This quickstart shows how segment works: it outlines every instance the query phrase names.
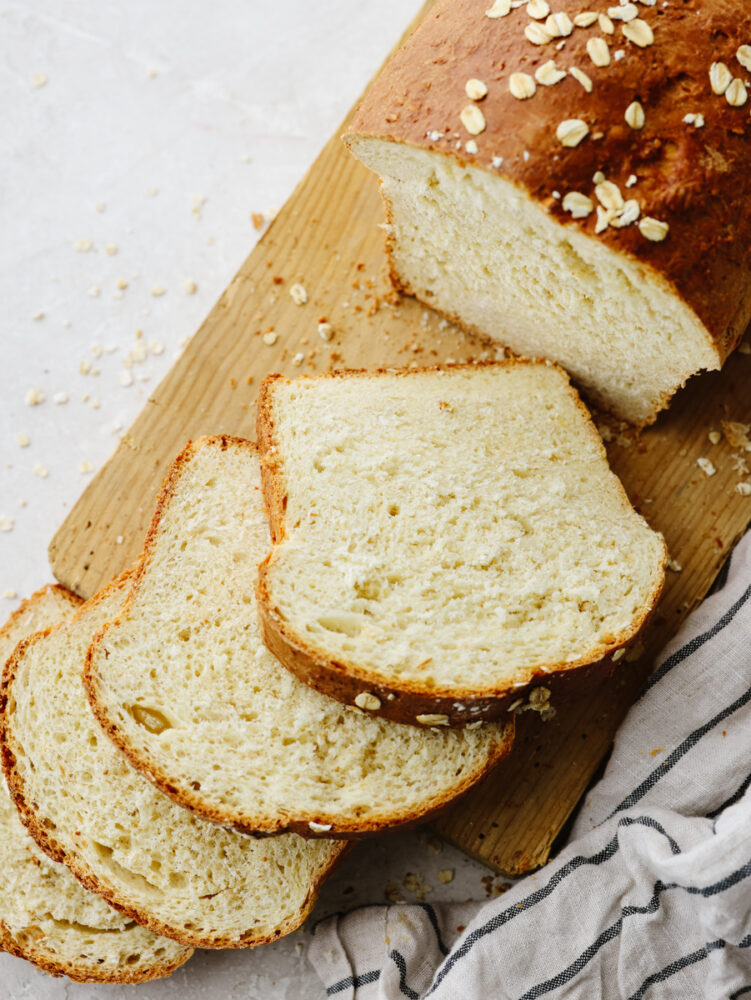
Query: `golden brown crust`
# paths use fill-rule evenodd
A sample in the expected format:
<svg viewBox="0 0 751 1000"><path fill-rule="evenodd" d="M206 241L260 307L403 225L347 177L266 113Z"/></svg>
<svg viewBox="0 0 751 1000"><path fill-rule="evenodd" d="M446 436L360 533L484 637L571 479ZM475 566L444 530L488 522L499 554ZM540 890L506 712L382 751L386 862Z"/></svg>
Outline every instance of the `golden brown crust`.
<svg viewBox="0 0 751 1000"><path fill-rule="evenodd" d="M576 661L530 665L527 683L517 688L488 687L480 690L459 687L426 689L409 679L400 679L399 687L385 683L383 678L351 661L334 661L321 654L287 622L278 613L269 590L269 574L278 550L278 543L259 568L257 603L264 642L275 656L302 681L345 704L352 705L357 695L365 690L380 699L380 707L374 713L392 721L419 726L417 715L445 715L449 726L461 726L473 721L493 721L503 718L511 704L528 695L532 688L542 683L548 685L554 677L585 670L588 677L601 666L606 669L608 658L617 650L636 641L656 606L662 591L668 552L663 542L662 570L653 581L652 593L631 626ZM286 534L284 522L287 494L282 458L278 455L273 407L273 388L282 376L271 376L263 382L259 396L257 436L264 459L267 449L273 460L264 463L264 494L271 521L273 538L283 540ZM551 362L520 358L500 362L490 361L472 365L434 366L429 368L367 371L338 371L299 377L305 380L387 375L403 377L433 371L543 364L557 369L565 377L569 392L585 420L591 439L606 463L607 454L589 413L563 370ZM631 510L631 504L619 479L614 476L623 509Z"/></svg>
<svg viewBox="0 0 751 1000"><path fill-rule="evenodd" d="M483 764L470 774L450 793L438 792L426 802L425 809L386 819L353 816L345 818L310 812L293 817L259 813L250 817L235 809L206 802L194 789L177 783L169 773L130 744L109 712L99 688L99 678L94 665L95 651L102 645L108 631L121 625L137 595L155 550L162 517L178 484L185 467L195 453L205 446L219 444L224 448L234 447L258 452L256 445L246 440L224 436L204 437L189 442L173 462L158 498L156 511L151 523L135 580L118 618L102 627L94 636L88 651L84 675L84 685L93 712L106 734L133 766L152 782L161 792L206 820L231 827L239 832L264 836L286 833L296 833L307 838L354 839L374 834L385 829L414 826L434 817L488 774L511 750L514 732L513 722L508 722L503 737ZM272 481L273 454L269 445L266 460L261 462L264 496L268 498L267 487ZM267 399L268 385L283 376L270 375L261 388L261 399ZM282 527L283 498L279 497L279 514L272 522ZM315 825L328 828L316 831Z"/></svg>
<svg viewBox="0 0 751 1000"><path fill-rule="evenodd" d="M43 640L51 633L75 623L94 606L109 598L112 593L137 578L140 567L140 563L125 572L82 606L71 619L36 634L18 645L6 665L0 687L0 754L9 792L22 822L36 843L52 860L65 864L85 888L99 895L118 911L155 933L192 948L222 949L249 948L274 941L298 928L307 918L315 903L320 887L348 850L348 845L342 845L341 851L322 867L310 888L301 909L270 935L260 936L250 930L238 938L205 936L182 927L171 927L147 911L134 906L125 895L100 881L89 868L56 837L53 830L47 828L36 804L30 804L25 793L24 781L16 766L15 742L9 730L7 711L12 694L19 658L31 644Z"/></svg>
<svg viewBox="0 0 751 1000"><path fill-rule="evenodd" d="M712 91L708 73L713 62L724 61L734 77L750 83L751 74L736 61L737 47L751 43L751 8L738 0L688 0L652 7L638 6L638 16L653 27L654 44L641 49L630 42L617 21L613 35L604 35L598 26L574 29L559 52L556 38L548 45L532 45L522 33L530 21L524 6L497 20L484 16L490 0L441 0L387 65L356 112L346 138L375 137L424 148L499 175L520 186L561 224L574 227L635 259L675 290L704 324L722 362L739 341L751 316L751 263L747 251L751 236L751 141L748 106L734 107ZM554 194L576 191L594 198L593 175L600 170L628 197L638 199L643 214L667 222L671 229L665 242L651 243L633 226L594 234L595 216L573 221ZM551 58L562 68L579 67L594 81L590 95L572 75L551 86L537 85L537 92L530 100L518 100L509 92L509 76L516 72L533 73ZM463 88L471 77L485 82L489 95L477 103L488 125L480 135L471 136L460 122L460 110L470 103ZM585 120L591 131L575 148L564 147L555 136L559 123L572 117ZM585 50L588 39L606 38L613 56L620 49L625 55L598 69ZM638 131L625 123L625 108L636 99L646 108L646 125ZM558 0L554 10L574 16L583 9L579 0ZM684 121L685 114L703 114L706 124L698 128ZM465 143L473 137L478 149L476 156L466 152ZM632 173L639 178L632 190L625 187Z"/></svg>
<svg viewBox="0 0 751 1000"><path fill-rule="evenodd" d="M169 976L192 956L193 948L186 948L171 961L165 961L143 966L137 965L115 969L93 962L89 964L83 961L75 963L68 962L53 952L32 944L18 942L8 927L0 920L0 948L16 957L24 959L48 974L57 977L65 976L74 982L85 983L116 984L135 984L151 981Z"/></svg>

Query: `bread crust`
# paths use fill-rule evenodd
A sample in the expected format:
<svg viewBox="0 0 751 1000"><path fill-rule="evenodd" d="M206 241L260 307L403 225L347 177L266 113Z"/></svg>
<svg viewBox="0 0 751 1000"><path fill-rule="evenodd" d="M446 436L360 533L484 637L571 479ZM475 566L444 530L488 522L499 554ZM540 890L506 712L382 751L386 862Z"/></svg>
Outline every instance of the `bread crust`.
<svg viewBox="0 0 751 1000"><path fill-rule="evenodd" d="M384 682L382 677L350 661L334 661L323 655L278 614L270 592L269 577L279 545L286 537L285 517L287 492L282 463L278 455L273 407L273 389L278 380L291 381L280 375L270 375L263 382L259 393L257 436L262 456L262 480L274 544L272 551L259 568L257 600L264 642L279 661L310 686L348 705L354 704L356 696L365 690L380 699L380 708L373 713L393 721L418 726L417 715L446 715L449 726L456 727L477 721L496 721L508 713L509 706L527 697L535 686L548 685L557 677L582 672L588 677L606 670L609 658L618 650L637 641L657 604L663 588L668 555L663 541L662 569L652 581L652 592L629 628L614 636L610 642L597 645L577 660L563 663L542 663L530 666L528 682L518 687L489 687L479 690L460 687L424 689L413 681L403 679L398 687ZM570 394L585 421L592 440L607 463L607 453L589 413L564 371L552 362L533 359L515 358L501 362L490 361L472 365L432 366L428 368L366 371L350 370L302 376L294 381L384 375L403 377L422 372L543 364L557 369L565 377ZM622 507L631 511L631 504L619 479L615 477Z"/></svg>
<svg viewBox="0 0 751 1000"><path fill-rule="evenodd" d="M522 33L529 19L521 9L499 19L486 18L487 0L440 0L388 64L357 109L344 139L351 149L359 138L372 138L419 148L507 179L563 226L574 228L639 263L645 273L683 301L702 323L719 367L741 339L751 317L751 265L746 251L751 238L751 131L747 107L732 107L724 97L712 94L708 70L715 61L725 61L733 75L747 82L750 74L736 62L736 50L751 40L751 10L734 0L684 0L679 4L639 9L639 16L654 27L654 44L639 49L622 36L619 23L613 36L603 36L597 26L574 29L560 54L554 44L532 45ZM575 221L553 193L581 192L594 198L593 175L600 170L629 197L637 197L644 215L667 222L671 229L665 242L649 242L634 225L595 234L595 214ZM579 66L594 80L591 94L571 75L524 101L509 92L509 76L518 71L532 76L550 58L562 67ZM469 101L464 91L467 79L480 77L489 92L476 106L482 110L487 127L476 137L477 155L469 155L463 147L469 136L458 117ZM589 125L591 134L575 148L564 147L555 136L558 124L576 117ZM592 63L585 45L593 37L605 37L613 50L623 49L625 56L600 69ZM636 98L648 111L643 129L629 128L624 119L625 107ZM556 11L574 18L582 9L578 0L558 0ZM704 114L705 124L699 128L683 120L687 112ZM625 185L633 173L639 185L627 193Z"/></svg>
<svg viewBox="0 0 751 1000"><path fill-rule="evenodd" d="M138 564L125 572L79 608L71 619L33 635L19 644L5 666L0 687L0 756L9 792L24 825L40 849L54 861L65 864L85 888L100 895L115 909L155 933L192 948L221 949L250 948L277 940L297 929L308 917L316 901L321 886L347 853L350 845L342 844L341 849L327 864L323 865L312 883L298 912L290 917L271 934L260 936L249 931L236 938L217 936L208 937L169 925L146 910L133 904L125 894L101 882L79 857L65 847L45 825L38 809L28 801L23 779L17 768L17 748L9 726L8 715L19 658L30 645L43 640L52 633L78 621L91 607L107 599L126 582L136 579L140 569L140 559Z"/></svg>
<svg viewBox="0 0 751 1000"><path fill-rule="evenodd" d="M87 655L83 681L92 710L103 730L130 763L154 784L161 792L206 820L229 827L241 833L266 836L284 833L295 833L309 839L359 839L387 829L411 827L429 821L455 802L492 771L511 750L515 731L514 720L506 718L504 735L481 767L477 768L449 792L438 792L426 802L425 808L379 819L371 816L352 816L345 819L334 814L301 811L296 817L259 813L250 817L237 810L207 802L196 790L177 783L168 772L130 743L109 711L100 689L100 679L95 666L95 655L105 641L108 631L121 625L137 596L156 548L160 524L185 468L194 454L207 445L241 449L256 453L260 451L251 441L226 435L202 437L188 443L174 461L163 485L145 543L143 556L135 573L132 587L118 618L102 627L94 636ZM269 461L261 460L261 469L264 486L264 499L268 500L266 485ZM270 522L274 541L274 525L283 521L272 516ZM265 644L274 653L274 647L265 639Z"/></svg>

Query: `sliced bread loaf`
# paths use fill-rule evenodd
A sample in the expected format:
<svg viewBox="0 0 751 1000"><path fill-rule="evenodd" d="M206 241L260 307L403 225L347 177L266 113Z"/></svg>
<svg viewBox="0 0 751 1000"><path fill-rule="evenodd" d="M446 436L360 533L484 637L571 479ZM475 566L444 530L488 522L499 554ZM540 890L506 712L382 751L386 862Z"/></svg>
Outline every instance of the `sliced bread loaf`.
<svg viewBox="0 0 751 1000"><path fill-rule="evenodd" d="M248 831L296 830L307 835L356 835L421 819L465 791L511 748L512 721L461 731L421 730L370 716L368 699L348 707L312 690L281 666L261 642L255 599L258 565L270 551L270 538L256 446L239 439L220 437L191 442L176 460L162 491L133 589L119 618L105 626L90 648L85 681L96 716L130 760L168 794L205 817Z"/></svg>
<svg viewBox="0 0 751 1000"><path fill-rule="evenodd" d="M657 601L664 580L665 543L634 511L617 477L610 470L600 437L563 371L550 363L516 362L385 372L348 372L293 380L273 375L263 384L259 406L259 440L274 549L259 571L259 606L266 644L286 666L317 688L351 705L367 691L372 710L411 724L454 724L497 716L533 682L598 661L633 639Z"/></svg>
<svg viewBox="0 0 751 1000"><path fill-rule="evenodd" d="M63 975L80 982L136 983L167 975L189 958L193 950L156 934L126 918L97 895L84 889L65 866L51 860L39 849L22 824L7 791L4 780L0 779L0 946L10 953L26 959L52 975ZM20 641L71 616L81 601L61 587L48 586L23 603L0 630L0 662L4 663Z"/></svg>
<svg viewBox="0 0 751 1000"><path fill-rule="evenodd" d="M188 945L215 948L246 947L269 942L298 927L313 905L318 887L342 853L344 844L327 840L307 841L293 834L262 840L251 839L198 818L160 793L119 755L96 723L85 696L81 675L92 633L120 611L131 581L127 574L79 609L72 619L17 646L6 667L0 697L0 731L4 767L9 789L21 816L38 845L55 861L64 862L86 887L97 892L128 917L159 933Z"/></svg>

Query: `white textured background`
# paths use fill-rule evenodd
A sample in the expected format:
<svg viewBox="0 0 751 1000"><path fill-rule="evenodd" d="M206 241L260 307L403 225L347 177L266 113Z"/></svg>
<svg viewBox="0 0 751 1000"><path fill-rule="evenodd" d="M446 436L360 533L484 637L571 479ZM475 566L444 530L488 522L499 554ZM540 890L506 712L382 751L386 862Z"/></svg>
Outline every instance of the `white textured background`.
<svg viewBox="0 0 751 1000"><path fill-rule="evenodd" d="M2 360L0 367L0 443L2 458L0 501L0 621L21 598L49 580L46 546L88 479L107 456L244 259L258 237L249 219L252 212L269 214L285 200L420 5L417 0L380 0L375 4L354 4L349 0L212 0L30 0L0 3L0 292ZM19 960L0 955L0 998L185 998L243 997L252 1000L319 1000L321 990L304 957L306 934L298 933L276 945L250 952L201 953L169 981L137 987L84 987L50 979ZM405 900L416 898L402 883L410 871L432 887L427 900L484 898L489 872L445 846L438 855L417 834L401 834L358 847L326 889L317 913L383 899L386 884L399 886ZM42 390L44 402L32 407L24 401L30 389ZM440 869L456 869L455 881L445 886L436 878ZM138 329L148 353L132 355ZM77 252L77 241L91 241L91 251ZM195 294L185 292L184 282L196 282ZM167 290L158 298L151 294L157 284Z"/></svg>

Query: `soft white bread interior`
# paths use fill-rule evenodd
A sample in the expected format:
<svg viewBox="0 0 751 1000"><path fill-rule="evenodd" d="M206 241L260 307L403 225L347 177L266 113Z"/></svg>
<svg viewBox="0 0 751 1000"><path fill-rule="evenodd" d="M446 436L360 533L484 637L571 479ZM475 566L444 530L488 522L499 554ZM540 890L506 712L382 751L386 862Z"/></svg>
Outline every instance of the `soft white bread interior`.
<svg viewBox="0 0 751 1000"><path fill-rule="evenodd" d="M127 575L77 610L73 618L17 647L6 666L0 700L3 763L10 792L33 838L54 860L65 863L86 887L96 891L124 914L155 931L186 944L204 947L247 947L271 941L298 927L312 907L319 885L343 851L343 844L329 840L307 841L293 834L258 841L201 820L163 795L125 761L97 725L85 695L81 675L92 633L120 612L131 580Z"/></svg>
<svg viewBox="0 0 751 1000"><path fill-rule="evenodd" d="M106 626L90 650L85 682L97 717L130 760L169 794L207 818L250 831L297 830L306 834L359 834L414 821L445 805L477 780L510 749L514 729L511 720L463 731L420 730L373 717L356 706L346 706L313 690L280 665L261 641L255 599L258 566L271 547L256 447L240 438L204 438L189 444L176 461L162 491L135 585L118 620Z"/></svg>
<svg viewBox="0 0 751 1000"><path fill-rule="evenodd" d="M8 793L4 780L0 779L0 946L10 953L26 959L52 975L64 975L79 982L135 983L167 975L191 956L192 950L152 932L123 916L100 897L82 887L65 865L53 861L39 849L22 824ZM48 586L27 600L0 630L0 662L5 663L18 642L71 616L80 602L63 588Z"/></svg>
<svg viewBox="0 0 751 1000"><path fill-rule="evenodd" d="M472 332L500 342L518 355L548 357L563 365L591 400L633 424L651 423L679 387L698 370L721 368L722 355L698 317L660 274L577 228L563 225L518 184L449 156L386 139L352 135L347 141L353 153L380 176L389 227L388 244L391 267L398 285Z"/></svg>
<svg viewBox="0 0 751 1000"><path fill-rule="evenodd" d="M500 701L539 678L595 662L633 639L656 603L664 580L665 543L632 508L617 477L610 471L603 445L586 411L560 368L543 362L509 362L484 365L374 373L343 373L293 380L273 375L264 383L259 406L259 437L275 547L260 571L259 594L267 641L285 663L314 685L350 702L364 689L381 700L377 710L416 724L437 713L451 723L498 714Z"/></svg>

